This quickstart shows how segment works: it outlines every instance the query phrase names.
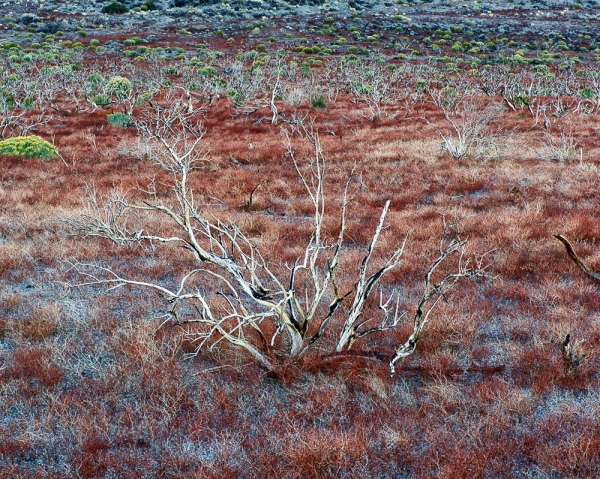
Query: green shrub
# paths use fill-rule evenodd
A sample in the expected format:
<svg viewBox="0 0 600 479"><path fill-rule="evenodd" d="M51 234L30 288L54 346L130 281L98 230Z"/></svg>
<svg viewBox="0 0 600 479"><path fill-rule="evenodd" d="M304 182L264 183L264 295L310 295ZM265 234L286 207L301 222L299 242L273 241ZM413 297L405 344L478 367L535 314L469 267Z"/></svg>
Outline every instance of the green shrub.
<svg viewBox="0 0 600 479"><path fill-rule="evenodd" d="M34 158L38 158L44 160L50 159L56 157L58 153L57 149L51 144L38 136L29 136L25 137L15 137L0 142L0 155L8 155L21 157L29 159Z"/></svg>
<svg viewBox="0 0 600 479"><path fill-rule="evenodd" d="M324 98L323 95L316 95L311 98L311 104L314 109L325 109L326 107L326 103Z"/></svg>
<svg viewBox="0 0 600 479"><path fill-rule="evenodd" d="M112 3L102 8L102 13L115 14L120 14L125 13L128 11L128 7L118 2L112 2Z"/></svg>
<svg viewBox="0 0 600 479"><path fill-rule="evenodd" d="M121 99L125 98L130 93L132 86L131 82L126 78L120 76L116 76L111 78L108 82L106 87L106 91L109 95L113 95Z"/></svg>
<svg viewBox="0 0 600 479"><path fill-rule="evenodd" d="M121 112L116 112L106 116L109 125L119 127L123 127L127 128L127 127L131 126L131 120L129 116Z"/></svg>
<svg viewBox="0 0 600 479"><path fill-rule="evenodd" d="M94 73L94 74L89 75L87 79L87 82L93 84L93 85L97 85L101 84L105 81L103 76L102 75L98 73Z"/></svg>
<svg viewBox="0 0 600 479"><path fill-rule="evenodd" d="M34 104L34 99L30 96L28 96L24 98L21 104L21 108L25 110L29 110L33 108Z"/></svg>
<svg viewBox="0 0 600 479"><path fill-rule="evenodd" d="M310 63L306 62L303 62L300 69L300 74L303 76L308 76L310 73L311 72Z"/></svg>
<svg viewBox="0 0 600 479"><path fill-rule="evenodd" d="M578 91L578 94L581 98L586 99L592 99L595 97L595 93L593 89L589 87L587 87L583 89Z"/></svg>
<svg viewBox="0 0 600 479"><path fill-rule="evenodd" d="M99 106L105 106L111 103L111 100L109 96L105 94L100 94L93 96L91 99L92 102Z"/></svg>
<svg viewBox="0 0 600 479"><path fill-rule="evenodd" d="M241 92L237 90L233 89L231 89L226 92L229 99L237 106L241 104L243 100L243 96Z"/></svg>
<svg viewBox="0 0 600 479"><path fill-rule="evenodd" d="M0 111L2 111L6 109L13 109L15 105L15 99L13 94L1 88L0 89Z"/></svg>
<svg viewBox="0 0 600 479"><path fill-rule="evenodd" d="M153 96L151 92L145 92L138 96L138 97L135 101L135 106L142 106L147 102L145 101L149 101L152 97Z"/></svg>
<svg viewBox="0 0 600 479"><path fill-rule="evenodd" d="M198 70L197 71L198 74L202 76L212 76L216 74L216 70L215 68L210 66L206 66Z"/></svg>

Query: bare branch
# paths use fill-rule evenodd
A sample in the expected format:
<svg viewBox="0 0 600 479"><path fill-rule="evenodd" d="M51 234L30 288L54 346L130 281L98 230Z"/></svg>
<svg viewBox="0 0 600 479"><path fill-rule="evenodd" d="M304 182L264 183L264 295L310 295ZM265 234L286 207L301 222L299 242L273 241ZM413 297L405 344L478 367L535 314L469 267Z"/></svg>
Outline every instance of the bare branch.
<svg viewBox="0 0 600 479"><path fill-rule="evenodd" d="M592 278L596 280L600 280L600 273L597 273L591 270L579 257L568 240L565 236L559 234L553 236L563 243L565 247L568 254L576 265L587 275Z"/></svg>
<svg viewBox="0 0 600 479"><path fill-rule="evenodd" d="M423 330L428 321L431 314L437 304L442 298L446 299L446 295L462 278L487 277L487 268L484 264L485 257L489 252L464 260L466 241L461 239L458 233L450 239L449 236L460 220L450 224L446 222L445 215L442 215L443 230L438 249L438 256L425 274L423 293L415 312L413 326L413 331L405 343L399 346L390 361L391 374L395 374L395 363L411 355L415 350ZM456 272L448 274L436 282L432 279L435 271L450 255L458 255Z"/></svg>

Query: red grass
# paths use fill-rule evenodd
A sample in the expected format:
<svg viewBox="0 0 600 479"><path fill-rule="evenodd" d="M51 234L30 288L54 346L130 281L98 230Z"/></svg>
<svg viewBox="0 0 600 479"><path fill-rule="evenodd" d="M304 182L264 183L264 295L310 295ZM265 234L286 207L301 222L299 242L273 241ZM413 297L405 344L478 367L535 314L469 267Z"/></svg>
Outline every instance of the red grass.
<svg viewBox="0 0 600 479"><path fill-rule="evenodd" d="M364 186L348 209L347 250L337 279L342 290L350 288L386 200L392 203L377 251L382 257L393 252L410 229L403 264L383 281L384 288L398 287L404 318L396 329L358 340L354 351L334 354L335 334L327 333L311 354L296 362L278 356L276 349L286 347L282 334L268 354L279 365L272 375L260 370L243 351L221 343L187 361L198 345L167 321L165 298L130 287L105 294L100 288L68 289L56 281L75 280L64 260L103 261L123 275L173 285L196 264L190 253L176 247L122 248L103 240L67 237L55 218L80 209L83 184L93 182L102 195L119 186L136 202L149 199L136 188L154 178L161 187L172 179L154 164L125 157L115 148L122 139L134 139L135 130L109 127L105 118L110 109L82 112L63 112L38 133L54 139L66 162L0 158L0 478L105 477L317 477L506 478L531 476L592 478L600 476L598 412L598 309L600 289L574 265L552 234L565 234L592 269L600 270L600 230L597 191L598 150L593 148L599 115L571 116L577 137L586 154L584 164L541 162L527 147L544 137L528 113L505 112L496 120L512 128L504 159L485 161L473 158L458 162L439 150L436 131L421 120L403 120L402 104L388 106L400 116L367 121L364 108L344 92L322 112L305 103L295 111L315 119L327 158L325 238L331 244L338 235L340 204L346 177L354 166ZM313 207L278 136L285 122L255 124L255 118L232 117L231 102L223 99L207 109L204 123L210 161L192 173L188 182L205 214L236 222L264 254L275 272L285 276L310 239ZM408 338L424 275L436 254L443 210L450 219L464 216L461 237L469 239L469 251L492 251L488 257L491 279L459 284L434 311L413 355L400 365L394 379L389 377L388 361L396 346ZM582 363L565 366L559 347L567 334L581 340ZM449 131L439 108L427 100L412 107L445 131ZM295 135L291 143L304 169L312 156L307 144ZM165 234L175 234L172 222L149 218L148 225ZM376 301L365 309L365 318L380 315ZM278 101L278 110L290 117L295 108ZM161 201L172 200L168 186L157 194ZM451 272L456 264L446 264L437 273ZM259 184L250 207L246 207L250 192ZM188 46L179 34L166 38ZM224 305L224 299L208 295L215 305ZM331 324L341 328L342 313ZM223 38L212 43L227 50ZM313 69L318 80L324 69Z"/></svg>

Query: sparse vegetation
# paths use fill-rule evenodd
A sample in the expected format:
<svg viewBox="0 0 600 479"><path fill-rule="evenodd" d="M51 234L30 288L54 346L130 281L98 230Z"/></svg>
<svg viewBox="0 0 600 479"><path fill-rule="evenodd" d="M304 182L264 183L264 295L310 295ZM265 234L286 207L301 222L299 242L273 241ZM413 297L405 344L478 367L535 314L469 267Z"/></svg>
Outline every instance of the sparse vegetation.
<svg viewBox="0 0 600 479"><path fill-rule="evenodd" d="M446 478L600 478L598 273L600 266L598 207L600 106L596 9L588 1L578 9L545 5L444 2L346 3L206 2L182 0L115 2L11 2L0 30L0 161L0 479L144 477L213 478L243 477ZM40 147L30 160L14 152L29 152L33 141ZM123 15L100 14L116 4Z"/></svg>

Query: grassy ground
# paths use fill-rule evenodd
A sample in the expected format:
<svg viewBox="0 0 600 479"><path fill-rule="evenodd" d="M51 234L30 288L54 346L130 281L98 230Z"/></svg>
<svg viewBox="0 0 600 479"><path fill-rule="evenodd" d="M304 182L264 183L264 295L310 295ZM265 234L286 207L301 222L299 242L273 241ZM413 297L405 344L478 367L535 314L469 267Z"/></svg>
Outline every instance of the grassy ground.
<svg viewBox="0 0 600 479"><path fill-rule="evenodd" d="M391 32L350 20L334 20L339 30L332 34L265 29L257 39L240 30L233 42L214 34L199 51L197 38L161 31L159 40L122 45L132 34L78 37L85 48L55 47L61 39L29 38L4 30L14 44L3 49L2 86L17 102L2 118L25 111L6 131L7 138L45 114L31 131L54 143L62 157L47 161L0 157L0 477L167 477L590 478L600 475L598 357L600 287L572 263L554 234L565 234L591 269L600 270L598 185L600 178L597 39L590 36L473 32L474 38L458 31ZM242 352L224 345L186 360L196 346L181 329L164 323L165 299L141 289L70 288L66 284L81 281L69 269L72 260L97 262L131 277L171 284L196 263L179 248L121 248L101 239L73 237L61 224L60 217L81 211L84 187L93 183L101 195L117 188L139 201L152 177L160 186L169 177L152 163L131 157L137 129L109 125L105 115L129 107L113 96L105 107L92 103L89 75L131 78L134 93L156 89L154 102L164 103L165 91L197 81L202 87L191 92L197 119L202 121L207 160L189 179L206 214L236 222L280 272L293 262L309 239L311 206L282 143L281 130L295 114L315 121L327 161L326 193L328 238L335 238L339 203L347 175L354 167L365 184L348 210L348 254L340 281L348 283L369 242L386 199L392 203L380 245L382 253L392 251L410 229L404 262L383 284L398 291L408 318L394 330L359 341L354 349L388 355L412 332L411 318L441 231L441 213L462 218L469 252L488 251L490 278L463 282L439 304L414 354L390 377L387 361L361 356L337 358L326 355L335 347L335 334L327 334L311 354L299 362L280 360L276 374L268 374ZM478 135L477 147L458 160L443 141L458 132L449 120L481 122L491 104L496 109ZM268 105L277 49L291 50L283 60L288 71L275 102L281 119L273 125ZM369 107L372 71L379 71L395 90L377 115ZM561 345L569 333L584 357L577 366L563 361ZM93 38L118 41L122 47L98 52L87 48ZM234 87L235 54L240 53L248 82ZM294 135L291 145L300 159L311 157L306 142ZM121 50L162 46L161 56L144 50L127 58ZM333 50L330 55L295 50L316 45ZM263 42L271 60L256 54L242 56ZM29 111L20 108L31 90L37 103ZM407 36L419 44L389 48ZM326 108L314 108L310 100L322 94ZM29 84L47 74L46 89ZM132 110L139 117L148 106L147 99ZM355 41L351 25L366 31ZM436 53L430 46L449 34ZM315 27L323 28L323 17L313 17ZM236 107L234 100L242 93L248 97ZM195 72L213 66L214 74ZM248 198L259 183L250 208ZM460 40L462 51L450 49Z"/></svg>

